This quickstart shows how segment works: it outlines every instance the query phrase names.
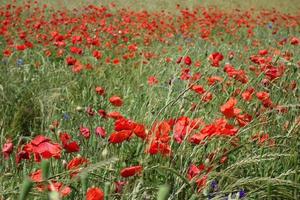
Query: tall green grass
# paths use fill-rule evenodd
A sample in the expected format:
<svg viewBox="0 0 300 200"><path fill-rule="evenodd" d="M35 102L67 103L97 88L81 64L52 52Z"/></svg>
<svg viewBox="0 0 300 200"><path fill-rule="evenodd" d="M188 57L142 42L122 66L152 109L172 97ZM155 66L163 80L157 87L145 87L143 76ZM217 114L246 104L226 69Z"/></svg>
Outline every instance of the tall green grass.
<svg viewBox="0 0 300 200"><path fill-rule="evenodd" d="M165 47L169 51L158 59L153 59L146 65L139 60L134 60L118 66L94 63L95 70L74 74L63 61L53 60L40 56L34 51L29 50L25 54L16 54L2 61L0 69L0 121L1 145L7 136L12 137L16 143L29 140L33 135L44 134L56 138L59 131L65 131L72 134L73 138L81 142L81 155L89 159L93 164L84 170L80 180L70 180L64 168L61 160L50 160L50 171L47 180L57 179L72 186L73 193L70 199L82 199L87 187L93 185L105 187L107 199L206 199L211 191L210 183L199 193L193 184L186 179L187 169L191 163L208 162L206 158L212 152L216 152L217 157L222 156L221 149L231 147L230 140L222 138L214 138L206 145L192 145L186 142L180 145L172 143L173 156L169 158L158 156L149 156L144 153L144 144L136 138L120 145L112 145L93 136L89 141L81 139L77 131L81 124L92 129L100 125L104 126L109 134L113 131L113 122L91 117L75 109L81 107L103 108L109 111L116 110L108 103L107 98L99 97L94 91L96 85L100 85L106 88L106 97L117 94L123 98L125 103L119 110L125 116L150 127L154 121L169 118L174 118L185 115L194 118L198 117L209 123L214 119L221 116L219 108L232 94L237 87L245 90L246 87L236 82L226 93L222 92L222 82L207 89L218 95L209 103L200 102L198 96L187 90L188 85L177 78L181 69L174 62L181 54L188 54L195 60L202 60L202 67L194 69L205 77L222 74L221 68L212 68L206 59L207 52L220 51L225 55L231 50L242 53L242 59L235 58L231 63L238 68L247 68L249 63L243 63L251 55L257 53L258 48L252 48L247 52L243 52L243 47L250 44L250 40L242 39L231 45L225 42L218 47L196 40L194 46L180 38L174 43L183 47L184 52L179 53L176 46L165 46L157 42L148 47L139 46L139 51L148 50L159 55ZM288 50L294 53L293 61L287 63L288 69L284 76L267 88L260 83L262 78L250 77L249 83L258 90L269 90L274 102L289 109L288 113L280 114L275 111L269 111L256 118L247 126L241 129L238 134L241 139L241 145L228 154L229 160L224 166L216 162L211 164L217 168L209 175L209 181L217 180L221 193L216 194L215 199L222 199L225 195L234 194L242 188L247 191L247 199L300 199L300 167L299 89L293 92L288 92L284 89L291 80L296 80L299 86L300 74L296 63L300 58L299 49L287 44L282 50ZM0 160L0 197L4 199L16 199L21 190L24 177L41 166L27 162L17 167L11 157L9 161ZM119 179L119 169L133 163L141 163L145 168L142 175L130 179L121 196L113 192L113 182ZM259 145L251 140L252 135L261 131L268 133L277 141L274 147ZM264 38L259 49L268 48L276 39L262 28L256 28L256 38ZM255 116L259 102L254 101L249 104L239 102L237 106ZM147 77L154 75L160 80L158 85L151 87L147 86ZM28 199L46 199L47 195L31 190ZM54 120L60 120L61 124L54 134L48 128ZM191 102L198 102L197 109L194 113L188 109ZM172 8L171 3L166 1L161 7ZM132 3L132 7L136 9L142 7L141 3L137 4ZM206 86L206 79L202 78L198 83ZM18 59L24 59L24 65L16 64ZM147 8L156 10L158 2L153 5ZM173 62L165 63L167 57L172 58ZM65 155L64 160L70 160L71 155ZM34 68L37 61L42 65L38 68ZM282 34L288 34L283 29ZM243 6L248 7L246 1ZM231 4L225 4L231 8Z"/></svg>

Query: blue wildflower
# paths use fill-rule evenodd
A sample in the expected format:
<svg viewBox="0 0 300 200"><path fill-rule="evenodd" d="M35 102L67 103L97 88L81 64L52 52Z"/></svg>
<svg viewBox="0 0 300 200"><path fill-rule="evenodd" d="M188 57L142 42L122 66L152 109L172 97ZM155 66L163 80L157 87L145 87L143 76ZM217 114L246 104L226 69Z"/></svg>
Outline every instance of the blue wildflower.
<svg viewBox="0 0 300 200"><path fill-rule="evenodd" d="M213 180L211 183L211 187L214 191L218 190L218 184L216 180Z"/></svg>
<svg viewBox="0 0 300 200"><path fill-rule="evenodd" d="M246 193L244 189L241 189L239 192L239 199L244 198L246 195Z"/></svg>
<svg viewBox="0 0 300 200"><path fill-rule="evenodd" d="M186 38L184 39L186 43L192 43L193 41L193 39L191 38Z"/></svg>
<svg viewBox="0 0 300 200"><path fill-rule="evenodd" d="M68 113L64 113L63 116L64 121L65 120L69 120L70 119L70 115Z"/></svg>
<svg viewBox="0 0 300 200"><path fill-rule="evenodd" d="M19 66L24 65L24 60L22 59L18 59L17 62L18 67Z"/></svg>
<svg viewBox="0 0 300 200"><path fill-rule="evenodd" d="M240 189L240 191L235 193L232 193L228 195L228 194L225 195L223 200L236 199L243 199L246 195L246 193L244 189Z"/></svg>
<svg viewBox="0 0 300 200"><path fill-rule="evenodd" d="M273 26L272 22L269 22L267 26L270 30L271 28L272 30Z"/></svg>

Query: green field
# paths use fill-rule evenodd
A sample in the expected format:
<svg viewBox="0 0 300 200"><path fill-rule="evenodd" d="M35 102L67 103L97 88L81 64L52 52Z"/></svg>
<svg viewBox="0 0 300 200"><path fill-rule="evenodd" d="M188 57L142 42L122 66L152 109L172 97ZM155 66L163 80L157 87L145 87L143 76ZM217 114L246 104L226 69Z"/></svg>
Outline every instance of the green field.
<svg viewBox="0 0 300 200"><path fill-rule="evenodd" d="M0 200L29 199L75 199L100 200L121 199L135 200L261 199L300 199L300 91L300 4L299 0L279 1L190 1L132 1L80 1L48 1L12 1L0 3L0 144L2 148L0 163Z"/></svg>

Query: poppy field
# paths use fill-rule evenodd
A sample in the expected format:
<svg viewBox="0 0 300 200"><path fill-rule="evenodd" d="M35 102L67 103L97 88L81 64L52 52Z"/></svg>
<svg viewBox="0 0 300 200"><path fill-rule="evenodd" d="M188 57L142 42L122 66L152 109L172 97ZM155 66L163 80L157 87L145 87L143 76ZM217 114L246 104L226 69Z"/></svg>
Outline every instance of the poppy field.
<svg viewBox="0 0 300 200"><path fill-rule="evenodd" d="M188 7L187 3L169 5L169 9L148 7L139 8L123 5L121 1L100 4L90 0L72 7L61 6L41 1L12 1L0 3L0 142L1 148L0 171L0 200L48 199L53 200L67 199L106 200L187 200L210 199L222 200L255 199L300 200L300 8L290 3L291 11L278 8L258 8L252 7L240 8L198 4Z"/></svg>

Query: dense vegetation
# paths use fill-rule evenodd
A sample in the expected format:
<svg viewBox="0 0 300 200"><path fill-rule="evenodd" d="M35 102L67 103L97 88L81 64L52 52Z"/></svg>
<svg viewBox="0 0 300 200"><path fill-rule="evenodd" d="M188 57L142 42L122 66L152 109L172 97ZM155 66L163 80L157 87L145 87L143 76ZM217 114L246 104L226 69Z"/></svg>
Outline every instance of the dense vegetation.
<svg viewBox="0 0 300 200"><path fill-rule="evenodd" d="M0 8L0 126L2 153L0 164L0 199L48 199L159 199L300 199L300 160L299 156L300 142L300 95L299 91L300 67L300 11L290 14L273 9L224 9L206 6L195 6L192 10L176 4L173 11L127 9L119 5L111 4L104 6L93 4L72 9L58 8L30 1L26 3L3 4Z"/></svg>

